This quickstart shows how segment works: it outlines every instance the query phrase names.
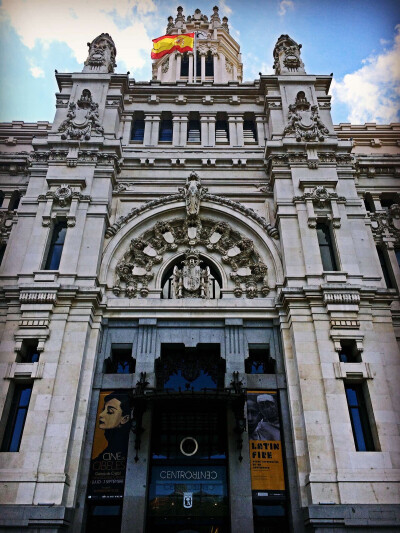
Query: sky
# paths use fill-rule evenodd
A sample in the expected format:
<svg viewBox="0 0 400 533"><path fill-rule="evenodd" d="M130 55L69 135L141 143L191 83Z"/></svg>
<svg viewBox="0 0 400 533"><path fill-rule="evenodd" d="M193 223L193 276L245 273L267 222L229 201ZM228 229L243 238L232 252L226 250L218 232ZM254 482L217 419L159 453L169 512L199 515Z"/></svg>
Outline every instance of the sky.
<svg viewBox="0 0 400 533"><path fill-rule="evenodd" d="M273 74L272 52L277 39L282 34L288 34L302 46L302 57L308 74L334 74L331 92L333 98L332 113L334 123L349 122L356 124L375 122L382 124L400 121L400 0L245 0L222 0L210 2L202 0L186 0L180 3L163 0L0 0L0 121L23 120L28 123L42 120L51 122L54 116L57 87L54 76L55 68L60 72L80 72L87 55L87 43L105 31L112 36L117 48L117 73L130 72L130 76L139 81L151 80L151 40L164 34L169 14L175 17L177 5L182 5L185 16L192 15L197 7L210 18L214 4L218 5L220 17L228 16L231 36L240 44L244 69L244 81L251 81L259 77L259 73Z"/></svg>

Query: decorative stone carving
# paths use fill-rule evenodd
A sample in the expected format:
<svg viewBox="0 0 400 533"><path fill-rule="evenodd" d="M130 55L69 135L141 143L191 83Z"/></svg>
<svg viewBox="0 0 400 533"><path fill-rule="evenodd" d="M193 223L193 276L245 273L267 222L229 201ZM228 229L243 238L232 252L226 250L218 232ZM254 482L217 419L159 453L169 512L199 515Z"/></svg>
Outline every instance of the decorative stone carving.
<svg viewBox="0 0 400 533"><path fill-rule="evenodd" d="M222 20L222 27L228 34L229 32L228 19L225 15Z"/></svg>
<svg viewBox="0 0 400 533"><path fill-rule="evenodd" d="M229 207L255 221L266 231L268 235L275 239L279 239L279 233L277 229L267 222L265 218L260 216L252 209L246 207L240 203L221 196L205 193L202 199L211 201L224 206ZM141 206L137 208L133 208L127 215L121 217L111 226L107 230L105 236L108 238L114 235L128 222L142 213L161 205L164 205L184 199L183 193L177 193L146 202Z"/></svg>
<svg viewBox="0 0 400 533"><path fill-rule="evenodd" d="M130 182L131 183L119 183L114 187L113 192L113 193L117 194L125 191L128 189L133 190L134 183Z"/></svg>
<svg viewBox="0 0 400 533"><path fill-rule="evenodd" d="M338 196L338 194L334 192L329 192L324 186L320 185L315 187L311 192L307 192L301 196L297 196L293 197L293 202L304 202L310 199L317 208L324 208L327 204L333 200L340 202L346 202L346 198L342 196Z"/></svg>
<svg viewBox="0 0 400 533"><path fill-rule="evenodd" d="M396 246L400 244L400 204L393 204L387 212L368 213L371 221L371 227L374 238L378 243L384 240L392 240Z"/></svg>
<svg viewBox="0 0 400 533"><path fill-rule="evenodd" d="M21 292L19 297L20 303L52 303L52 304L56 302L57 294L54 292Z"/></svg>
<svg viewBox="0 0 400 533"><path fill-rule="evenodd" d="M192 16L188 16L187 18L187 22L189 23L198 21L207 22L208 22L208 18L207 16L202 14L200 9L196 9L194 15Z"/></svg>
<svg viewBox="0 0 400 533"><path fill-rule="evenodd" d="M88 57L84 64L83 72L87 72L110 73L114 72L114 68L117 66L115 60L116 54L117 54L115 45L113 40L108 33L103 33L97 37L90 43L88 43L89 51Z"/></svg>
<svg viewBox="0 0 400 533"><path fill-rule="evenodd" d="M199 251L192 248L185 251L185 258L182 262L183 268L179 269L177 265L174 267L173 276L173 283L175 298L200 298L209 299L210 272L209 267L201 268L200 263L202 263L199 257L200 253Z"/></svg>
<svg viewBox="0 0 400 533"><path fill-rule="evenodd" d="M38 195L38 201L41 201L51 199L62 207L65 207L74 199L81 201L91 202L91 195L85 195L78 191L73 191L69 184L62 184L54 191L49 191L45 194Z"/></svg>
<svg viewBox="0 0 400 533"><path fill-rule="evenodd" d="M67 113L67 119L62 122L58 129L58 131L62 133L61 138L65 140L68 138L76 140L89 140L91 137L92 130L99 134L103 134L104 130L99 121L99 117L98 104L92 101L90 90L84 89L81 97L76 104L75 102L69 102L69 109Z"/></svg>
<svg viewBox="0 0 400 533"><path fill-rule="evenodd" d="M296 98L295 104L289 104L288 123L284 130L283 135L294 135L297 141L322 141L325 139L325 135L329 134L329 130L324 125L319 116L318 108L315 104L310 108L310 104L305 97L304 92L300 91Z"/></svg>
<svg viewBox="0 0 400 533"><path fill-rule="evenodd" d="M117 296L124 292L130 298L136 296L139 291L142 296L148 296L148 283L153 277L153 265L160 263L164 254L169 251L175 251L181 247L189 245L193 251L194 247L203 246L210 251L217 252L221 257L221 261L230 266L235 276L231 276L235 283L235 294L238 298L244 293L249 297L254 297L260 294L264 297L269 291L267 277L267 268L261 260L251 240L244 237L226 222L196 218L198 219L179 218L167 221L158 221L153 228L140 237L132 240L129 248L117 265L113 290ZM203 297L200 288L198 294L194 297Z"/></svg>
<svg viewBox="0 0 400 533"><path fill-rule="evenodd" d="M333 293L324 293L323 297L325 304L344 304L342 305L350 304L354 304L358 305L360 302L360 295L357 293L347 293L335 292Z"/></svg>
<svg viewBox="0 0 400 533"><path fill-rule="evenodd" d="M287 35L285 34L279 37L273 51L274 63L273 67L276 75L287 74L292 74L296 73L305 74L304 65L302 61L300 52L302 45L297 43Z"/></svg>
<svg viewBox="0 0 400 533"><path fill-rule="evenodd" d="M185 197L186 205L186 211L188 217L194 217L199 214L200 206L200 201L204 196L208 189L202 186L200 178L196 172L192 172L188 178L184 187L178 189L181 194Z"/></svg>
<svg viewBox="0 0 400 533"><path fill-rule="evenodd" d="M162 64L161 69L163 73L167 73L169 69L169 58L167 58Z"/></svg>
<svg viewBox="0 0 400 533"><path fill-rule="evenodd" d="M173 18L174 17L170 16L168 18L168 22L166 30L166 34L168 34L172 33L174 27Z"/></svg>

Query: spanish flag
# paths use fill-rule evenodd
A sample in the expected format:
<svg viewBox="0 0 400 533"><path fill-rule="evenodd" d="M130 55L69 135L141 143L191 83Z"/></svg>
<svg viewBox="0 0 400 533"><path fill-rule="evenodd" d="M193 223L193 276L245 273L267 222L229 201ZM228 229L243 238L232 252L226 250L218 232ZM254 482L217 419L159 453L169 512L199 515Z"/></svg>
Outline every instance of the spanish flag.
<svg viewBox="0 0 400 533"><path fill-rule="evenodd" d="M173 52L175 50L181 53L193 50L194 42L194 33L187 33L189 34L171 35L166 35L153 39L153 48L151 52L151 59L158 59L169 53Z"/></svg>

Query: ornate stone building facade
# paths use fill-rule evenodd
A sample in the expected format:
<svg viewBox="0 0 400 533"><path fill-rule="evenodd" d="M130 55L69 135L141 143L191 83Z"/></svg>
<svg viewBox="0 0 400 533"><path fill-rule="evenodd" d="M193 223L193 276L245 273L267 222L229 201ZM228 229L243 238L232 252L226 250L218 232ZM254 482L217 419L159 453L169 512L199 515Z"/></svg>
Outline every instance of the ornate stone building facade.
<svg viewBox="0 0 400 533"><path fill-rule="evenodd" d="M400 124L332 125L328 75L307 75L301 56L301 46L286 35L279 36L274 51L274 74L243 83L240 51L217 7L209 18L198 10L187 18L179 7L176 18L169 17L166 34L198 32L197 54L170 54L153 63L153 80L144 83L115 72L117 49L110 35L102 34L91 42L82 73L57 74L56 114L53 122L0 124L2 203L0 214L1 261L0 380L0 531L141 532L217 532L399 531L399 373L400 204L398 185L400 170Z"/></svg>

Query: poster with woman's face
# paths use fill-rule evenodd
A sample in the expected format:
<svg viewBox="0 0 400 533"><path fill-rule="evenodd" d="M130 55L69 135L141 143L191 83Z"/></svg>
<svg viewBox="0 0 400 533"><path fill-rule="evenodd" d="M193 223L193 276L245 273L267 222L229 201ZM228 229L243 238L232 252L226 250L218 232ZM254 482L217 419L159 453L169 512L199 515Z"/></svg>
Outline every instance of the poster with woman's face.
<svg viewBox="0 0 400 533"><path fill-rule="evenodd" d="M115 391L101 391L99 401L96 419L96 425L93 442L88 489L88 499L99 499L123 498L128 445L131 422L131 399L128 391L119 390Z"/></svg>

